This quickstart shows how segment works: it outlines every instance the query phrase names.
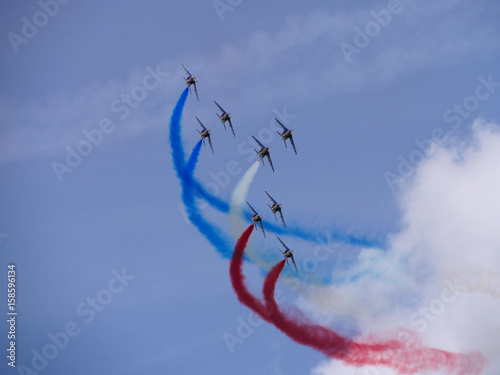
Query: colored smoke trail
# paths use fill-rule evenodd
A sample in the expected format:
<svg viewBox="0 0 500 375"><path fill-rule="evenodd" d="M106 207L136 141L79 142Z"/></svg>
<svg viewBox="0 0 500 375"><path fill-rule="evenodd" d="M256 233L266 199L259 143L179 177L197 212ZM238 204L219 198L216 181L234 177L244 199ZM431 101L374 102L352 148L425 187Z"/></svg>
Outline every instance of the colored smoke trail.
<svg viewBox="0 0 500 375"><path fill-rule="evenodd" d="M338 357L346 354L353 341L342 337L336 333L322 326L307 323L304 318L294 321L286 317L280 310L274 298L275 286L280 274L284 268L285 260L282 260L273 267L266 278L263 287L264 300L266 301L266 310L271 312L270 320L273 325L295 341L303 345L309 346L332 357Z"/></svg>
<svg viewBox="0 0 500 375"><path fill-rule="evenodd" d="M225 213L229 212L230 208L229 204L223 200L212 194L206 190L203 186L198 180L194 179L193 182L195 189L195 193L202 199L203 199L213 207L220 212Z"/></svg>
<svg viewBox="0 0 500 375"><path fill-rule="evenodd" d="M390 333L385 336L372 336L362 341L357 342L343 337L323 326L308 323L304 318L298 317L290 318L281 311L274 298L274 293L277 280L284 266L284 261L281 261L272 268L265 280L263 288L263 295L266 302L266 309L269 313L269 319L273 325L295 341L315 349L330 357L344 361L344 363L355 366L374 365L390 367L400 374L413 374L423 371L444 371L449 374L480 374L485 366L486 359L479 353L458 354L432 348L425 347L417 333L401 330Z"/></svg>
<svg viewBox="0 0 500 375"><path fill-rule="evenodd" d="M471 293L479 293L488 295L494 299L500 298L500 272L492 267L468 267L460 269L450 273L447 278L454 281L457 288L460 292Z"/></svg>
<svg viewBox="0 0 500 375"><path fill-rule="evenodd" d="M244 220L245 215L243 207L246 207L246 198L250 185L254 178L258 170L260 163L256 160L245 173L236 186L231 197L229 215L229 220L231 235L236 239L239 237L241 232L243 231L247 224L248 220Z"/></svg>
<svg viewBox="0 0 500 375"><path fill-rule="evenodd" d="M184 149L182 144L181 133L181 126L180 124L184 107L188 94L188 87L182 93L175 106L171 117L169 129L170 144L172 149L172 155L175 169L181 181L183 178L182 174L184 166L185 160Z"/></svg>
<svg viewBox="0 0 500 375"><path fill-rule="evenodd" d="M242 271L243 261L243 255L250 236L255 226L251 225L243 232L237 242L230 263L230 277L233 288L237 295L238 300L243 304L258 314L262 318L268 322L268 315L266 312L266 306L257 298L249 292L245 284L245 278Z"/></svg>
<svg viewBox="0 0 500 375"><path fill-rule="evenodd" d="M202 139L201 141L200 139L193 149L183 171L183 172L185 179L189 181L193 174L198 161L198 159L202 143ZM188 186L187 185L186 190L193 190L192 186Z"/></svg>
<svg viewBox="0 0 500 375"><path fill-rule="evenodd" d="M174 167L181 182L182 192L182 198L189 219L219 252L219 253L228 259L231 255L232 240L215 226L209 223L202 215L197 205L193 191L195 187L193 183L193 175L198 159L202 143L201 140L196 144L186 164L184 152L180 135L182 113L188 94L188 89L186 88L181 95L175 107L171 117L170 126L170 141L172 149L172 158L174 163Z"/></svg>
<svg viewBox="0 0 500 375"><path fill-rule="evenodd" d="M248 291L242 269L244 251L253 230L252 224L243 233L237 241L230 266L230 272L231 282L239 301L295 341L321 352L331 358L341 360L350 365L359 367L367 365L384 366L389 367L401 374L413 374L423 371L444 371L449 374L480 374L485 365L486 359L479 353L458 354L425 347L416 333L404 330L397 331L383 335L371 335L363 340L357 341L345 338L328 328L308 322L306 318L297 313L292 317L283 313L276 302L274 296L276 283L285 264L284 259L275 265L266 277L263 287L263 293L265 304Z"/></svg>
<svg viewBox="0 0 500 375"><path fill-rule="evenodd" d="M186 209L189 219L219 252L222 255L228 259L231 255L231 248L232 240L229 238L214 225L210 224L206 219L204 219L199 210L193 193L192 176L195 168L202 143L201 139L195 147L184 170L179 173L184 174L184 178L181 179L182 189L182 199Z"/></svg>

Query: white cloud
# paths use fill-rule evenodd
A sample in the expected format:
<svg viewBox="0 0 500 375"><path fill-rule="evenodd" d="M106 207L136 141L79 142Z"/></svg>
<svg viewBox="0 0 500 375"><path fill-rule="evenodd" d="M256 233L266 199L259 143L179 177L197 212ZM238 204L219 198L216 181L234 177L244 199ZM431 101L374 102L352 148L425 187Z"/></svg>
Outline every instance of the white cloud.
<svg viewBox="0 0 500 375"><path fill-rule="evenodd" d="M408 183L400 199L403 227L400 233L393 235L386 263L379 261L387 256L383 252L369 256L376 281L369 277L363 277L352 283L332 288L312 288L309 302L303 299L299 302L320 317L328 313L331 318L356 315L361 332L369 333L402 327L419 331L425 345L453 352L479 351L489 359L489 368L483 374L497 374L500 370L498 335L500 331L500 302L498 298L500 291L500 232L497 227L500 222L500 128L496 125L478 120L472 126L470 138L438 149L418 166L414 180ZM360 370L333 361L320 364L313 370L313 374L378 375L394 373L385 368ZM388 263L390 272L386 275L381 271L388 270Z"/></svg>

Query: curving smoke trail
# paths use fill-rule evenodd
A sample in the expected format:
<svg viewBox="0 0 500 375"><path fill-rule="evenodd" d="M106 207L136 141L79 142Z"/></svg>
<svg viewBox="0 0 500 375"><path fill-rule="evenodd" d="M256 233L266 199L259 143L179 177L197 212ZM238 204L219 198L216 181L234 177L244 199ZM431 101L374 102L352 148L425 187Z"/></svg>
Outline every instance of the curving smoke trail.
<svg viewBox="0 0 500 375"><path fill-rule="evenodd" d="M175 106L171 117L169 129L169 133L170 143L172 150L172 155L175 169L178 175L181 180L184 178L182 174L183 172L185 160L184 149L182 144L181 133L181 120L184 107L188 94L188 87L182 93Z"/></svg>
<svg viewBox="0 0 500 375"><path fill-rule="evenodd" d="M220 212L225 213L229 212L230 207L228 203L207 191L201 183L197 180L193 178L193 183L195 188L195 192L199 197L203 199L213 207Z"/></svg>
<svg viewBox="0 0 500 375"><path fill-rule="evenodd" d="M483 355L479 353L470 353L464 354L452 353L437 349L425 347L417 333L405 330L400 330L377 336L373 335L361 341L355 341L343 337L332 330L322 326L310 323L299 315L295 317L289 317L281 311L274 298L275 286L279 276L284 266L284 261L281 261L272 268L265 280L263 287L263 294L269 321L289 337L297 342L315 349L332 358L341 360L350 365L357 366L372 365L389 367L401 374L414 374L418 372L443 371L449 374L480 374L485 366L486 361Z"/></svg>
<svg viewBox="0 0 500 375"><path fill-rule="evenodd" d="M186 164L185 157L180 134L180 123L184 106L188 93L187 87L183 92L178 101L171 116L170 127L170 141L172 149L172 156L176 172L181 182L182 192L182 198L189 219L219 252L219 253L228 259L232 253L231 247L234 242L214 225L207 221L203 216L198 208L194 193L195 185L193 182L193 175L198 159L202 143L201 139L194 147Z"/></svg>
<svg viewBox="0 0 500 375"><path fill-rule="evenodd" d="M246 286L242 268L244 251L254 227L250 226L243 233L236 244L230 266L230 272L231 282L239 301L252 310L263 319L272 324L296 342L321 352L331 358L341 360L350 365L357 366L373 365L390 367L399 374L414 374L418 372L443 371L449 374L480 374L485 366L485 357L478 353L458 354L432 348L428 348L423 345L418 334L405 330L400 330L382 335L372 335L362 340L357 341L346 338L328 328L310 322L298 312L291 316L283 313L275 300L274 295L276 283L285 264L284 259L275 265L266 277L263 287L264 303L250 293Z"/></svg>
<svg viewBox="0 0 500 375"><path fill-rule="evenodd" d="M231 248L233 241L214 225L207 221L201 214L193 193L192 178L192 174L196 165L202 142L201 139L195 147L183 171L179 173L186 177L181 180L182 188L182 199L186 209L189 220L195 225L198 229L220 253L224 257L229 258L232 253Z"/></svg>
<svg viewBox="0 0 500 375"><path fill-rule="evenodd" d="M248 290L245 284L245 278L242 271L243 261L243 254L251 234L253 232L254 226L250 225L243 233L236 243L230 264L230 277L233 288L237 295L239 301L246 306L257 313L260 317L269 322L269 314L266 313L266 305L262 303L259 299L252 295Z"/></svg>
<svg viewBox="0 0 500 375"><path fill-rule="evenodd" d="M230 227L230 231L233 238L237 239L244 228L247 226L248 222L245 218L245 212L242 207L246 207L246 198L250 185L254 178L258 170L260 164L256 160L245 173L236 186L231 196L230 205L228 216Z"/></svg>

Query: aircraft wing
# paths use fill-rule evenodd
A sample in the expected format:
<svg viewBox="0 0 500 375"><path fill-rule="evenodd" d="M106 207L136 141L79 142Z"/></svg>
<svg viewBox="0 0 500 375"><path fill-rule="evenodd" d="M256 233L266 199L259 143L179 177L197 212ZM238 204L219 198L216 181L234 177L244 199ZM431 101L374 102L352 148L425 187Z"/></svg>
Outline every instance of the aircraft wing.
<svg viewBox="0 0 500 375"><path fill-rule="evenodd" d="M226 113L222 107L214 100L214 102L223 113Z"/></svg>
<svg viewBox="0 0 500 375"><path fill-rule="evenodd" d="M182 64L183 67L186 72L189 76L192 76L185 66Z"/></svg>
<svg viewBox="0 0 500 375"><path fill-rule="evenodd" d="M272 201L275 205L277 203L267 191L265 191L265 192Z"/></svg>
<svg viewBox="0 0 500 375"><path fill-rule="evenodd" d="M290 250L283 242L278 236L277 238L285 249L288 250Z"/></svg>
<svg viewBox="0 0 500 375"><path fill-rule="evenodd" d="M230 128L231 128L233 135L235 138L235 134L232 124L230 117L228 120Z"/></svg>
<svg viewBox="0 0 500 375"><path fill-rule="evenodd" d="M213 147L212 145L210 133L207 138L208 138L208 141L211 148L212 153L214 153Z"/></svg>
<svg viewBox="0 0 500 375"><path fill-rule="evenodd" d="M264 148L264 145L257 139L253 136L251 137L258 143L261 148Z"/></svg>
<svg viewBox="0 0 500 375"><path fill-rule="evenodd" d="M296 268L296 263L295 263L293 255L291 255L291 259L295 268L297 273L298 273L297 266Z"/></svg>
<svg viewBox="0 0 500 375"><path fill-rule="evenodd" d="M284 225L285 228L286 226L283 215L281 209L279 211L282 221Z"/></svg>
<svg viewBox="0 0 500 375"><path fill-rule="evenodd" d="M275 117L275 119L278 123L283 129L284 131L288 130L284 124L282 123Z"/></svg>
<svg viewBox="0 0 500 375"><path fill-rule="evenodd" d="M198 101L199 101L199 98L197 90L196 82L193 84L195 93Z"/></svg>
<svg viewBox="0 0 500 375"><path fill-rule="evenodd" d="M196 118L197 120L201 126L204 130L207 130L205 127L198 118L197 116Z"/></svg>
<svg viewBox="0 0 500 375"><path fill-rule="evenodd" d="M248 202L249 201L246 202L254 214L258 214L257 213L254 209Z"/></svg>
<svg viewBox="0 0 500 375"><path fill-rule="evenodd" d="M262 221L263 220L259 221L259 223L263 232L264 237L266 237L266 236L263 225Z"/></svg>
<svg viewBox="0 0 500 375"><path fill-rule="evenodd" d="M290 140L294 150L295 154L297 154L297 152L296 147L294 143L293 137L290 133Z"/></svg>
<svg viewBox="0 0 500 375"><path fill-rule="evenodd" d="M267 157L268 159L271 167L274 173L274 171L275 171L273 166L271 158L269 153L268 152Z"/></svg>

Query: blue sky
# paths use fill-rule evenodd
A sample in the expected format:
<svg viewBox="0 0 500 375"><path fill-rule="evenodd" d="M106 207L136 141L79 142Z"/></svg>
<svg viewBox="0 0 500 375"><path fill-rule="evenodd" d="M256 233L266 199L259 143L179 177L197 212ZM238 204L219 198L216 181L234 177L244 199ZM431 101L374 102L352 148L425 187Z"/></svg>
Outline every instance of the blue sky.
<svg viewBox="0 0 500 375"><path fill-rule="evenodd" d="M228 264L182 215L180 186L172 166L168 136L170 114L184 86L182 63L197 77L200 102L189 96L184 112L183 135L188 151L199 139L195 114L212 131L215 154L203 147L196 173L200 181L209 182L234 159L244 172L253 162L237 149L252 135L263 134L277 112L289 114L289 127L293 129L298 156L275 136L269 143L276 172L261 166L248 197L267 215L265 189L284 204L285 219L323 225L335 224L351 233L363 234L382 241L415 224L414 207L426 208L429 201L417 195L427 187L416 176L427 176L433 184L440 175L411 173L400 189L391 189L387 182L387 171L398 176L398 169L418 147L415 142L431 139L434 129L452 130L459 140L471 138L471 125L478 117L492 123L500 122L499 88L480 89L487 99L470 100L484 80L500 81L498 16L500 11L498 2L457 0L437 4L431 1L401 1L399 11L348 63L340 47L343 42L355 46L356 27L363 29L375 19L370 12L387 9L389 1L288 2L239 1L220 17L211 1L164 2L150 1L69 1L26 43L13 47L8 33L22 36L23 16L30 21L41 8L36 2L3 2L1 15L0 106L0 172L2 176L0 211L0 257L3 269L16 262L18 274L17 365L31 366L32 350L41 351L50 340L47 334L59 332L73 320L82 331L39 373L108 374L219 373L312 373L325 358L309 349L296 345L267 324L262 324L230 354L222 336L226 332L235 334L240 317L247 319L249 310L239 305L229 283ZM133 278L89 324L78 311L78 306L102 292L123 268ZM98 128L104 118L112 121L102 139L71 171L58 178L53 163L66 163L68 148L76 149L88 133ZM222 129L213 100L232 113L236 137ZM124 105L123 96L145 92L145 99L128 107L127 115L112 109ZM452 123L443 117L458 103L472 108ZM227 200L238 182L239 176L220 189L219 196ZM257 271L248 266L249 283L257 292L261 281ZM227 218L206 208L205 214L227 226ZM482 185L470 187L471 197L485 194ZM290 293L287 303L305 304L302 298ZM2 372L14 374L3 359ZM6 325L2 325L2 343L6 344ZM297 241L306 253L312 247ZM275 247L274 239L267 239L266 246ZM143 90L146 81L155 88ZM487 174L498 175L494 167ZM2 287L1 300L7 299Z"/></svg>

